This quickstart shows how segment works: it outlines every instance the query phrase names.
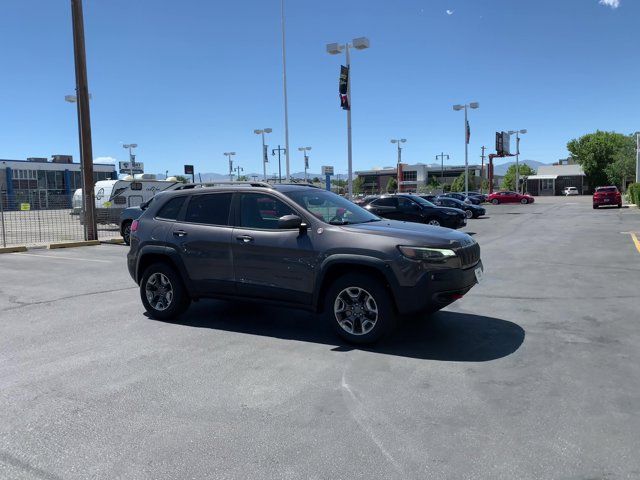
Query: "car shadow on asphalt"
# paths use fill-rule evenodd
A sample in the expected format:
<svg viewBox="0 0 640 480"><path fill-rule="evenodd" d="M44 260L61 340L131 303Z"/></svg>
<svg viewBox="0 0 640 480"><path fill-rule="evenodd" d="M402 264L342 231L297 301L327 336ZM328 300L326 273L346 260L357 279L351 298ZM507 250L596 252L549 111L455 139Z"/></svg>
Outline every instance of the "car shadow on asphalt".
<svg viewBox="0 0 640 480"><path fill-rule="evenodd" d="M349 344L341 340L319 316L305 311L254 304L239 305L235 303L211 300L202 300L193 304L189 310L178 319L166 322L187 327L203 328L328 345L335 353L355 350L420 359L459 362L483 362L498 359L514 353L524 343L525 331L520 326L512 322L486 316L448 311L442 311L427 317L416 318L402 323L393 335L373 345L362 346Z"/></svg>

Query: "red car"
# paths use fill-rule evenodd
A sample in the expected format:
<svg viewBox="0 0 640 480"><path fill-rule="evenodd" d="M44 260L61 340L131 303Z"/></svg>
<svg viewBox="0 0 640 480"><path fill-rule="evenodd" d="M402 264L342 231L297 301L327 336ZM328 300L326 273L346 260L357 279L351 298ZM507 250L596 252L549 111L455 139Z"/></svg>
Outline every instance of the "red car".
<svg viewBox="0 0 640 480"><path fill-rule="evenodd" d="M611 206L615 205L619 208L622 208L622 203L621 194L616 186L607 186L603 187L597 187L593 195L593 208L596 209L600 206Z"/></svg>
<svg viewBox="0 0 640 480"><path fill-rule="evenodd" d="M526 204L533 203L535 198L530 195L526 194L523 195L516 192L510 191L498 191L500 192L495 192L489 195L488 201L495 205L502 203L517 203Z"/></svg>

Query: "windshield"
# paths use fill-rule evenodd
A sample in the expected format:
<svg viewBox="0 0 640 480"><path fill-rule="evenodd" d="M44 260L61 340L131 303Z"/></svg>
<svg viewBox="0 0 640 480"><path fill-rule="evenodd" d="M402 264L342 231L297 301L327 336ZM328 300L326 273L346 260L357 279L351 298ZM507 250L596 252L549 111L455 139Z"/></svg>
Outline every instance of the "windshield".
<svg viewBox="0 0 640 480"><path fill-rule="evenodd" d="M411 197L413 200L420 204L424 206L434 207L437 205L435 205L431 202L421 197L417 196L413 197Z"/></svg>
<svg viewBox="0 0 640 480"><path fill-rule="evenodd" d="M346 199L328 191L319 189L306 189L287 192L285 194L303 208L322 221L328 223L335 225L339 225L356 224L368 222L379 221L380 218Z"/></svg>

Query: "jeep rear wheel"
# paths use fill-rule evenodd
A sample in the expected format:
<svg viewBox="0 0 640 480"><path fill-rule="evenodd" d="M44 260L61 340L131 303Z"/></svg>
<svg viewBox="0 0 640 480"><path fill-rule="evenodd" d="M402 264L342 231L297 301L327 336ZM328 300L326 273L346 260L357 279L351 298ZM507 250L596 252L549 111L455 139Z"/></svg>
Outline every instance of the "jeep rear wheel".
<svg viewBox="0 0 640 480"><path fill-rule="evenodd" d="M361 274L347 274L337 279L331 286L325 298L325 316L338 335L350 342L362 344L374 342L393 330L396 322L396 316L389 293L377 279Z"/></svg>
<svg viewBox="0 0 640 480"><path fill-rule="evenodd" d="M150 316L155 319L162 320L172 319L179 316L188 308L190 301L179 274L170 266L164 263L156 263L148 267L144 273L140 285L140 293L143 305Z"/></svg>

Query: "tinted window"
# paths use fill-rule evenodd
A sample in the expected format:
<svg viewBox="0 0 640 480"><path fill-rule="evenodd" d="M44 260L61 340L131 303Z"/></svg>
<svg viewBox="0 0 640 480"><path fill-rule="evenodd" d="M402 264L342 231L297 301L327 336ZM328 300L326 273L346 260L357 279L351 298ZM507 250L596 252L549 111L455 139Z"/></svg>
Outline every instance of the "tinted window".
<svg viewBox="0 0 640 480"><path fill-rule="evenodd" d="M155 217L170 220L176 220L185 200L185 197L177 197L169 200L159 211Z"/></svg>
<svg viewBox="0 0 640 480"><path fill-rule="evenodd" d="M247 228L258 229L278 229L278 219L283 216L297 214L288 205L276 198L266 194L241 194L240 203L240 226Z"/></svg>
<svg viewBox="0 0 640 480"><path fill-rule="evenodd" d="M392 197L388 197L386 198L381 198L372 202L372 205L377 206L392 207L396 207L397 203L397 202L396 198Z"/></svg>
<svg viewBox="0 0 640 480"><path fill-rule="evenodd" d="M185 221L195 223L214 225L229 225L228 219L231 201L232 193L221 193L217 194L212 194L193 196L190 201L187 210Z"/></svg>
<svg viewBox="0 0 640 480"><path fill-rule="evenodd" d="M596 189L597 192L615 192L617 191L617 187L601 187Z"/></svg>
<svg viewBox="0 0 640 480"><path fill-rule="evenodd" d="M333 193L318 189L298 189L285 194L303 208L322 221L337 225L354 224L379 220L377 216L347 200Z"/></svg>
<svg viewBox="0 0 640 480"><path fill-rule="evenodd" d="M398 197L398 206L402 208L406 208L416 204L413 201L405 197Z"/></svg>

